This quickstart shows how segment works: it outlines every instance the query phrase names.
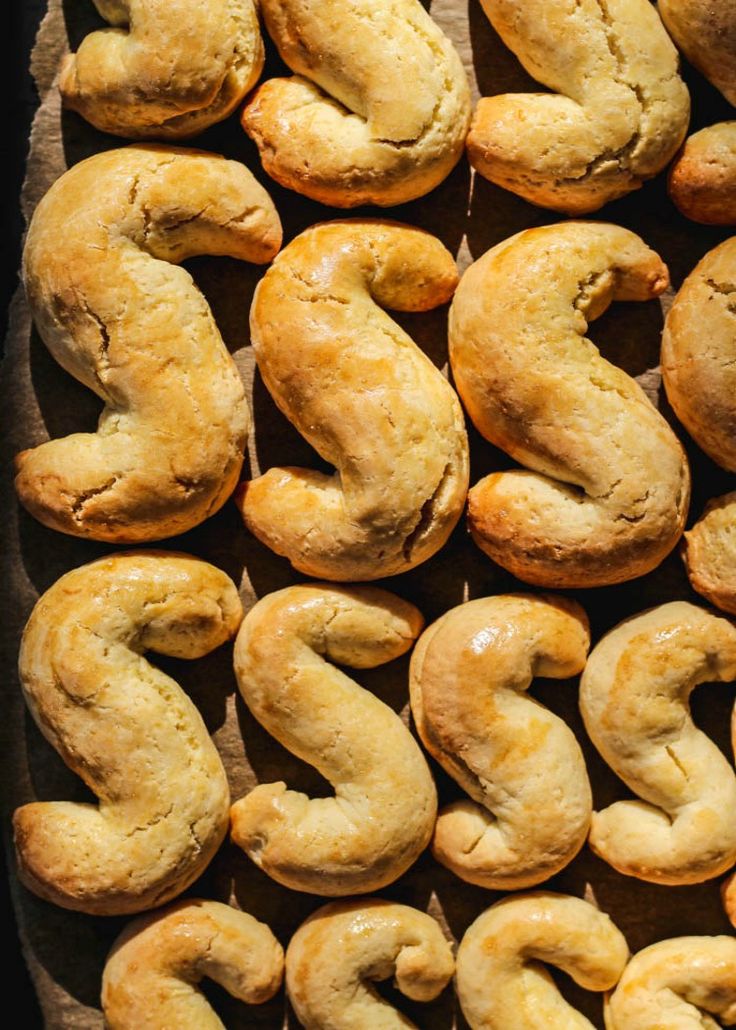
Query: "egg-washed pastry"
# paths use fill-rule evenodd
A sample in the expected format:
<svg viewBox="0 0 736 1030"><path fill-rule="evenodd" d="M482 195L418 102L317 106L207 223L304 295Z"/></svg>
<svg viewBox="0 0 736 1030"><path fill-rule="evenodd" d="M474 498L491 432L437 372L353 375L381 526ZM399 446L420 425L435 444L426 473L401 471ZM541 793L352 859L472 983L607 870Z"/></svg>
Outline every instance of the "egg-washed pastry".
<svg viewBox="0 0 736 1030"><path fill-rule="evenodd" d="M580 606L563 598L517 594L475 599L450 610L423 632L412 654L410 670L411 705L417 730L427 750L473 799L454 802L440 811L431 848L437 860L467 881L496 891L523 888L541 883L568 864L586 841L592 810L592 796L582 752L573 734L563 720L525 694L535 676L563 679L582 672L590 642L587 618Z"/></svg>
<svg viewBox="0 0 736 1030"><path fill-rule="evenodd" d="M656 1030L713 1028L736 1024L736 937L723 936L686 936L660 941L645 948L632 957L616 989L606 1003L606 1030Z"/></svg>
<svg viewBox="0 0 736 1030"><path fill-rule="evenodd" d="M456 49L417 0L263 0L259 4L268 30L294 77L267 79L247 101L242 116L243 127L257 145L265 171L281 185L331 206L345 208L369 203L384 206L400 204L426 194L446 178L462 155L470 117L470 94L466 75Z"/></svg>
<svg viewBox="0 0 736 1030"><path fill-rule="evenodd" d="M265 57L254 0L114 0L92 0L99 13L111 26L85 36L77 52L67 56L62 64L59 86L64 106L74 110L99 129L118 136L164 140L192 137L233 112L260 76Z"/></svg>
<svg viewBox="0 0 736 1030"><path fill-rule="evenodd" d="M481 99L474 114L467 142L469 161L487 179L535 204L570 214L587 214L641 186L669 163L687 133L690 109L689 94L678 73L678 55L649 0L482 0L483 9L497 32L529 74L553 92L549 93L510 93Z"/></svg>
<svg viewBox="0 0 736 1030"><path fill-rule="evenodd" d="M182 533L203 521L225 503L238 481L250 419L242 381L217 327L208 303L180 262L196 254L226 255L257 263L269 262L281 244L281 224L270 198L244 165L214 154L175 148L136 145L95 155L68 170L44 196L33 215L24 250L23 277L30 308L42 338L58 363L105 402L96 433L79 433L47 442L17 455L15 485L21 503L37 519L53 529L76 536L121 543L156 540Z"/></svg>
<svg viewBox="0 0 736 1030"><path fill-rule="evenodd" d="M242 486L235 498L250 531L306 575L341 581L369 580L405 572L431 557L443 546L463 512L468 482L468 444L461 407L453 389L432 362L382 308L424 312L449 300L457 283L457 269L451 255L435 236L407 225L368 220L350 220L319 224L303 232L286 247L257 286L251 310L251 337L259 370L277 406L335 471L332 475L309 469L278 466Z"/></svg>
<svg viewBox="0 0 736 1030"><path fill-rule="evenodd" d="M483 912L466 931L458 949L456 983L461 1008L471 1030L593 1030L593 1025L563 998L545 966L550 964L564 971L580 986L600 993L614 987L624 970L628 957L627 941L608 916L593 905L576 897L546 892L532 892L501 900Z"/></svg>
<svg viewBox="0 0 736 1030"><path fill-rule="evenodd" d="M490 474L469 492L469 524L474 540L492 559L526 582L552 588L594 587L626 581L652 571L674 547L683 531L689 503L690 479L685 453L669 426L631 376L606 361L585 334L589 323L602 314L613 300L642 301L656 298L669 284L668 270L660 258L629 230L606 223L570 222L523 231L489 250L464 273L451 307L449 322L450 361L457 390L479 433L526 468Z"/></svg>
<svg viewBox="0 0 736 1030"><path fill-rule="evenodd" d="M102 982L102 1004L107 1030L219 1030L225 1029L197 984L204 977L214 980L235 997L250 1005L266 1002L278 991L283 978L284 958L283 949L267 925L247 913L218 902L192 898L139 918L128 925L114 943L105 965Z"/></svg>
<svg viewBox="0 0 736 1030"><path fill-rule="evenodd" d="M202 657L234 636L243 615L237 589L227 575L203 560L175 553L143 551L116 554L68 572L39 599L24 631L19 660L20 681L28 707L39 728L67 764L98 797L98 804L49 801L28 803L16 810L13 819L20 880L36 894L63 907L99 916L136 913L161 904L182 892L202 873L226 835L230 794L224 768L199 712L176 682L145 659L146 650L188 660Z"/></svg>
<svg viewBox="0 0 736 1030"><path fill-rule="evenodd" d="M730 620L684 601L673 601L628 619L609 632L593 649L580 681L580 706L586 730L603 758L637 798L619 801L593 814L589 843L596 853L621 873L656 883L674 885L698 883L721 874L736 864L736 774L718 746L693 723L689 706L690 693L703 682L732 682L736 677L736 629Z"/></svg>
<svg viewBox="0 0 736 1030"><path fill-rule="evenodd" d="M430 916L412 907L375 898L361 898L327 904L314 912L292 937L286 952L286 994L304 1030L412 1030L415 1025L380 996L371 984L392 977L400 992L415 1001L426 1002L434 1000L447 985L455 971L452 951L437 922Z"/></svg>
<svg viewBox="0 0 736 1030"><path fill-rule="evenodd" d="M313 765L334 788L334 796L311 798L281 782L261 784L231 806L232 838L265 873L291 889L330 897L380 889L404 873L429 843L436 816L437 794L428 766L412 735L394 711L332 663L366 670L396 659L410 649L421 629L423 620L416 607L385 591L370 587L341 587L316 583L290 587L265 596L249 611L235 644L235 670L240 692L251 713L271 735L303 761Z"/></svg>

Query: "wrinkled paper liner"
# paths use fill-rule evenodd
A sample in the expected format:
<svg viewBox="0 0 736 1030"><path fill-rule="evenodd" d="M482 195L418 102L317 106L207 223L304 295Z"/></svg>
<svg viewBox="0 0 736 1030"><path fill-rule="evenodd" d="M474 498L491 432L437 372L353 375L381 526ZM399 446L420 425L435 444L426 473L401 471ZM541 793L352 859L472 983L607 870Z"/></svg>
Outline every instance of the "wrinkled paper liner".
<svg viewBox="0 0 736 1030"><path fill-rule="evenodd" d="M98 999L106 951L127 920L70 913L38 899L16 882L10 837L10 815L15 807L33 800L90 800L85 788L45 741L24 708L16 667L20 633L37 598L67 571L115 550L108 545L73 539L42 527L19 507L12 490L12 455L47 439L94 428L101 403L53 362L34 329L21 290L13 300L4 371L3 431L8 601L1 633L4 658L2 748L7 761L3 795L3 825L13 898L25 954L49 1029L84 1030L103 1025ZM236 116L196 138L192 145L244 160L269 190L284 222L286 243L309 224L334 217L386 216L426 228L444 241L463 268L497 242L523 229L559 219L472 175L465 160L429 197L386 211L337 212L276 186L262 173L255 148L240 129ZM237 695L229 645L197 662L152 658L179 682L198 705L225 763L234 799L258 783L280 780L312 794L330 792L317 773L284 750L255 722ZM97 132L74 113L62 112L55 81L61 60L99 22L88 0L51 0L31 60L41 102L33 124L22 202L26 220L53 181L78 160L125 142ZM620 876L585 848L576 860L544 887L594 900L625 933L632 951L672 935L725 933L731 929L721 907L717 882L682 888L659 887ZM255 425L243 474L250 477L275 464L317 466L320 461L275 407L256 372L247 330L252 291L263 270L234 260L205 258L186 263L207 298L251 394ZM383 584L418 605L429 622L463 600L526 587L480 554L461 525L441 553L417 569ZM220 513L189 533L161 545L207 558L239 581L246 610L262 595L304 579L249 535L230 501ZM233 902L269 925L285 946L300 922L327 900L283 889L259 871L239 849L227 843L188 894ZM681 218L668 201L663 177L606 208L600 216L638 232L668 262L675 289L704 253L730 232L700 227ZM435 0L430 11L458 47L477 95L538 89L496 37L476 1ZM657 366L660 333L669 295L660 302L616 305L592 327L591 335L606 356L636 377L667 418L675 422L661 391ZM410 871L380 895L430 912L457 942L471 921L501 895L463 883L425 853ZM572 592L590 615L594 641L623 618L674 598L695 600L676 553L652 574L619 587ZM584 749L598 809L628 794L587 741L577 707L576 682L538 681L532 694L568 722ZM220 988L204 985L228 1028L298 1026L282 992L269 1004L252 1007L235 1002ZM729 721L735 687L720 685L699 690L692 701L695 719L730 758ZM379 990L426 1030L466 1027L451 986L432 1004L417 1005L383 984ZM354 677L408 720L407 658ZM445 308L425 314L396 317L440 368L446 366L446 312ZM733 488L733 481L686 440L694 472L693 519L709 497ZM696 127L729 117L730 107L701 77L689 71ZM472 481L511 462L471 430ZM602 1027L601 999L560 976L562 992L598 1027ZM463 792L432 762L442 804ZM284 71L270 43L266 78Z"/></svg>

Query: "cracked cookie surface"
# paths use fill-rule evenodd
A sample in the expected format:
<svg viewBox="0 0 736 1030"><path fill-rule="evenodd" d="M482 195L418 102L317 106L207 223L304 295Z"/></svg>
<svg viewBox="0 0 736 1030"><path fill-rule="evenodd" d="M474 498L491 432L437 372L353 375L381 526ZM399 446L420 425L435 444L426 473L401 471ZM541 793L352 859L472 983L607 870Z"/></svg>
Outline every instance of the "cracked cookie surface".
<svg viewBox="0 0 736 1030"><path fill-rule="evenodd" d="M67 56L61 67L59 87L65 106L76 111L100 130L129 138L180 139L197 134L232 113L259 78L265 55L253 0L124 0L93 0L99 12L112 27L91 33L83 40L77 52Z"/></svg>
<svg viewBox="0 0 736 1030"><path fill-rule="evenodd" d="M649 0L562 0L551 5L547 0L482 0L483 9L497 32L531 76L555 92L551 94L508 94L482 99L476 109L467 142L470 163L486 178L538 205L571 214L586 214L633 190L664 168L685 138L690 108L688 91L678 74L678 55Z"/></svg>
<svg viewBox="0 0 736 1030"><path fill-rule="evenodd" d="M184 532L222 507L238 481L250 419L243 385L207 303L180 261L198 254L226 255L257 263L269 262L280 246L281 226L272 201L244 166L214 154L176 148L138 145L95 155L66 171L41 200L32 219L24 249L23 278L35 325L57 362L105 402L96 433L79 433L21 452L16 459L16 490L23 505L46 526L71 535L122 543L156 540Z"/></svg>
<svg viewBox="0 0 736 1030"><path fill-rule="evenodd" d="M247 102L243 112L243 128L256 143L266 172L282 185L331 206L348 207L371 203L383 206L400 204L425 194L444 180L461 157L470 117L470 93L466 75L456 49L417 0L262 0L261 9L269 32L294 77L267 80Z"/></svg>
<svg viewBox="0 0 736 1030"><path fill-rule="evenodd" d="M603 223L571 222L524 231L490 250L465 271L451 306L449 324L450 356L455 383L468 414L481 434L525 467L484 477L469 492L469 522L474 541L494 560L526 582L554 588L602 586L631 579L651 571L675 547L685 525L691 483L685 452L668 425L632 377L605 360L586 334L588 323L602 314L613 300L645 301L657 297L668 285L668 271L660 258L629 230Z"/></svg>
<svg viewBox="0 0 736 1030"><path fill-rule="evenodd" d="M468 442L459 400L444 376L382 308L424 312L450 299L458 278L452 256L435 237L412 227L378 221L348 220L321 224L302 233L287 246L257 286L251 310L251 336L259 371L277 406L323 458L336 468L334 475L298 468L273 468L242 487L235 497L249 529L264 543L306 574L339 581L366 580L402 573L431 557L443 546L462 513L468 482Z"/></svg>
<svg viewBox="0 0 736 1030"><path fill-rule="evenodd" d="M236 587L224 573L204 561L179 554L151 551L123 553L78 568L59 579L38 601L24 632L18 666L25 699L37 726L69 766L97 796L100 803L34 802L17 809L13 819L20 877L38 896L67 908L98 915L133 913L161 904L184 890L206 867L227 831L229 792L223 765L197 709L177 684L143 657L148 650L188 660L205 655L234 636L243 614Z"/></svg>
<svg viewBox="0 0 736 1030"><path fill-rule="evenodd" d="M624 621L607 634L592 651L580 681L580 707L587 732L603 758L636 796L635 800L622 800L592 815L590 847L619 872L655 883L674 885L703 882L728 870L736 861L736 775L718 746L693 723L689 706L690 694L698 684L736 680L736 628L728 619L686 602L667 603Z"/></svg>

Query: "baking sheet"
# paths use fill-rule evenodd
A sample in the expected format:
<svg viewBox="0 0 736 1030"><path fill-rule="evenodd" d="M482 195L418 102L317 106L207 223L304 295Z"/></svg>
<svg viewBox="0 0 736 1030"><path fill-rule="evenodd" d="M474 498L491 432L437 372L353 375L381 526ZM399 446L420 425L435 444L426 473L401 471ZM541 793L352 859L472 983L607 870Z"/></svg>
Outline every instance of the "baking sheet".
<svg viewBox="0 0 736 1030"><path fill-rule="evenodd" d="M46 439L94 428L101 404L54 363L34 330L21 292L13 300L3 375L4 560L9 591L2 624L3 702L0 742L5 759L2 805L12 893L26 957L48 1028L99 1028L99 981L108 947L127 920L95 918L63 911L34 897L16 883L9 840L10 813L31 800L89 800L86 790L45 741L25 711L17 679L16 660L21 630L37 598L66 571L116 549L59 535L37 523L16 504L10 478L12 454ZM234 799L257 783L281 779L312 794L330 791L315 772L286 752L259 727L239 700L231 667L231 646L194 663L152 657L187 690L200 709L226 764ZM99 150L122 145L122 141L98 132L73 113L61 111L55 80L61 57L99 23L89 0L51 0L31 61L42 104L34 121L22 204L26 219L53 181L69 166ZM548 888L596 900L624 932L633 951L662 938L683 934L729 932L716 883L677 888L658 887L618 875L586 849ZM253 476L275 464L318 465L320 461L275 407L255 370L248 335L248 311L254 287L264 270L231 260L206 258L186 263L208 300L247 385L256 422L243 475ZM427 197L391 210L363 209L348 215L383 215L424 227L442 238L463 268L497 242L522 229L559 219L476 177L464 160L444 184ZM381 584L417 604L429 622L463 600L524 587L475 549L461 525L441 553L417 569ZM248 534L231 502L214 519L162 546L188 551L221 566L239 583L246 609L266 593L304 579ZM289 891L268 879L236 848L227 844L188 894L232 901L269 924L284 944L303 919L326 900ZM605 208L598 216L637 231L668 262L675 289L703 254L731 233L686 223L669 203L661 176L638 192ZM459 48L476 96L511 90L539 90L497 38L476 0L433 0L431 13ZM636 376L669 420L676 423L661 393L657 368L660 330L671 295L649 304L617 305L593 326L590 334L606 356ZM461 882L425 853L409 872L380 895L431 911L455 939L499 895ZM590 615L594 640L624 617L670 599L696 600L675 554L651 575L619 587L572 592ZM277 187L260 170L256 151L233 118L196 138L194 145L243 160L271 192L284 224L286 242L311 223L345 215ZM576 682L538 681L532 694L568 721L584 748L598 809L628 794L587 741L577 709ZM263 1007L245 1007L217 987L205 987L228 1028L297 1026L282 993ZM734 685L701 686L692 699L695 718L731 759L728 731ZM407 718L407 658L376 670L350 674ZM450 987L434 1004L418 1005L381 986L408 1016L428 1030L465 1026ZM396 317L439 367L446 364L446 308L425 314ZM694 473L693 518L708 498L733 487L733 481L686 440ZM732 116L728 104L694 72L686 72L694 97L694 128ZM472 481L510 462L471 430ZM602 1027L600 997L580 990L560 975L562 991L598 1027ZM433 763L442 803L462 795L460 789ZM269 42L266 77L283 71Z"/></svg>

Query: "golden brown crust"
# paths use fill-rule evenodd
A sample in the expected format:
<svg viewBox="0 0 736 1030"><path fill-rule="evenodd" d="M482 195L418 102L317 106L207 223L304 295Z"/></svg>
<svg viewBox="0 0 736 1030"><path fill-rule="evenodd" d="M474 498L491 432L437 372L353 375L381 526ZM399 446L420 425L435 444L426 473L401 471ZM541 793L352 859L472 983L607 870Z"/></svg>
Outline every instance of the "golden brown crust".
<svg viewBox="0 0 736 1030"><path fill-rule="evenodd" d="M590 824L592 798L583 756L575 737L561 719L524 695L536 675L562 679L582 672L590 641L586 615L578 605L562 598L503 595L471 601L450 610L424 632L412 655L410 674L411 704L417 730L427 750L474 800L453 803L439 813L432 848L436 858L463 879L490 889L519 889L541 883L567 865L584 844Z"/></svg>
<svg viewBox="0 0 736 1030"><path fill-rule="evenodd" d="M606 1003L606 1030L661 1030L678 1027L684 1030L733 1025L736 1021L736 938L725 936L680 937L658 942L635 954L629 963L617 987Z"/></svg>
<svg viewBox="0 0 736 1030"><path fill-rule="evenodd" d="M603 223L573 222L524 231L488 251L464 273L452 304L449 321L450 358L456 387L479 433L533 471L515 470L490 475L474 486L469 493L469 525L475 542L494 560L526 582L554 588L599 586L628 580L651 571L673 549L684 528L690 493L689 468L680 442L634 380L605 360L585 334L588 323L604 312L612 300L651 300L668 286L667 266L637 236L625 229Z"/></svg>
<svg viewBox="0 0 736 1030"><path fill-rule="evenodd" d="M470 117L470 96L466 75L454 47L417 0L260 0L266 25L284 61L297 75L266 81L248 101L243 112L243 128L258 146L265 170L282 185L334 207L352 207L363 204L396 205L423 195L441 183L461 157Z"/></svg>
<svg viewBox="0 0 736 1030"><path fill-rule="evenodd" d="M683 148L671 166L668 177L668 187L671 198L682 214L686 217L703 224L736 225L736 121L728 121L707 127L688 137Z"/></svg>
<svg viewBox="0 0 736 1030"><path fill-rule="evenodd" d="M180 139L197 134L232 113L259 78L263 66L264 52L254 0L119 0L94 0L99 13L115 27L93 32L84 39L76 53L68 55L62 65L59 86L65 106L77 111L100 130L131 138Z"/></svg>
<svg viewBox="0 0 736 1030"><path fill-rule="evenodd" d="M668 32L678 47L692 64L702 72L709 81L719 89L731 104L736 105L736 2L730 0L658 0L657 9Z"/></svg>
<svg viewBox="0 0 736 1030"><path fill-rule="evenodd" d="M404 572L431 557L443 546L462 513L468 483L468 446L461 406L447 380L380 306L401 310L428 310L449 299L458 280L452 256L438 240L423 231L394 223L357 220L327 223L307 229L284 249L257 287L251 311L251 337L261 375L277 405L336 472L331 476L307 469L273 468L245 486L236 498L247 525L260 540L306 574L341 581L368 580Z"/></svg>
<svg viewBox="0 0 736 1030"><path fill-rule="evenodd" d="M451 948L436 921L426 914L408 906L370 898L328 904L319 909L296 931L289 944L286 956L286 993L304 1030L409 1030L415 1025L388 1004L371 986L372 982L395 976L395 984L403 994L416 1001L431 1001L444 989L453 974L454 964Z"/></svg>
<svg viewBox="0 0 736 1030"><path fill-rule="evenodd" d="M241 693L252 714L285 747L312 765L335 787L335 797L311 799L279 783L261 784L231 807L232 838L264 872L291 889L332 896L379 889L403 874L429 842L436 814L436 794L432 777L417 744L397 714L330 663L363 668L375 667L406 653L420 632L423 619L415 607L380 589L365 587L337 588L325 583L291 587L266 596L247 614L235 645L235 671Z"/></svg>
<svg viewBox="0 0 736 1030"><path fill-rule="evenodd" d="M736 525L736 491L709 501L703 513L690 530L684 534L681 552L692 587L715 606L736 616L736 535L733 530Z"/></svg>
<svg viewBox="0 0 736 1030"><path fill-rule="evenodd" d="M667 317L662 338L662 376L668 399L679 419L701 448L718 464L731 471L736 471L736 238L730 238L708 252L687 277L677 294Z"/></svg>
<svg viewBox="0 0 736 1030"><path fill-rule="evenodd" d="M652 882L675 885L701 882L727 871L736 861L736 774L718 747L691 721L689 695L699 683L736 680L736 629L729 620L680 600L663 605L625 621L606 635L593 650L581 679L580 706L588 735L605 760L637 796L637 800L620 801L593 815L590 844L594 851L621 873Z"/></svg>
<svg viewBox="0 0 736 1030"><path fill-rule="evenodd" d="M68 765L99 798L99 806L66 802L34 802L15 810L14 825L20 878L36 894L63 907L100 915L135 913L167 901L182 891L204 870L227 831L229 793L224 768L197 709L175 682L144 659L147 650L182 658L201 657L233 636L243 615L236 587L224 573L205 562L179 554L151 551L123 553L80 567L62 577L39 600L24 631L19 661L20 678L28 708L42 732Z"/></svg>
<svg viewBox="0 0 736 1030"><path fill-rule="evenodd" d="M267 926L246 913L214 901L188 899L130 923L116 940L107 959L102 978L102 1003L107 1030L223 1030L223 1025L196 985L206 976L222 985L231 995L251 1005L268 1001L281 986L284 962L283 949Z"/></svg>
<svg viewBox="0 0 736 1030"><path fill-rule="evenodd" d="M16 489L23 505L46 526L73 535L119 543L155 540L181 533L204 520L225 502L238 480L250 418L239 373L223 342L206 301L179 262L196 254L225 254L261 264L277 252L282 235L278 216L268 196L244 166L214 154L168 147L134 146L95 155L66 172L43 198L32 219L24 251L24 283L36 325L57 362L105 401L97 432L53 440L17 455Z"/></svg>
<svg viewBox="0 0 736 1030"><path fill-rule="evenodd" d="M593 1025L565 1001L542 963L548 963L568 973L580 986L593 991L607 991L617 983L626 965L628 949L625 939L606 914L579 898L543 892L533 892L502 900L481 914L466 931L457 954L457 990L462 1011L472 1030L593 1030Z"/></svg>
<svg viewBox="0 0 736 1030"><path fill-rule="evenodd" d="M571 214L586 214L635 189L663 169L680 146L687 130L690 109L688 92L678 73L678 55L649 0L566 0L552 4L547 0L481 0L487 17L530 75L552 90L554 94L506 94L480 100L466 141L471 164L486 178L534 203Z"/></svg>

